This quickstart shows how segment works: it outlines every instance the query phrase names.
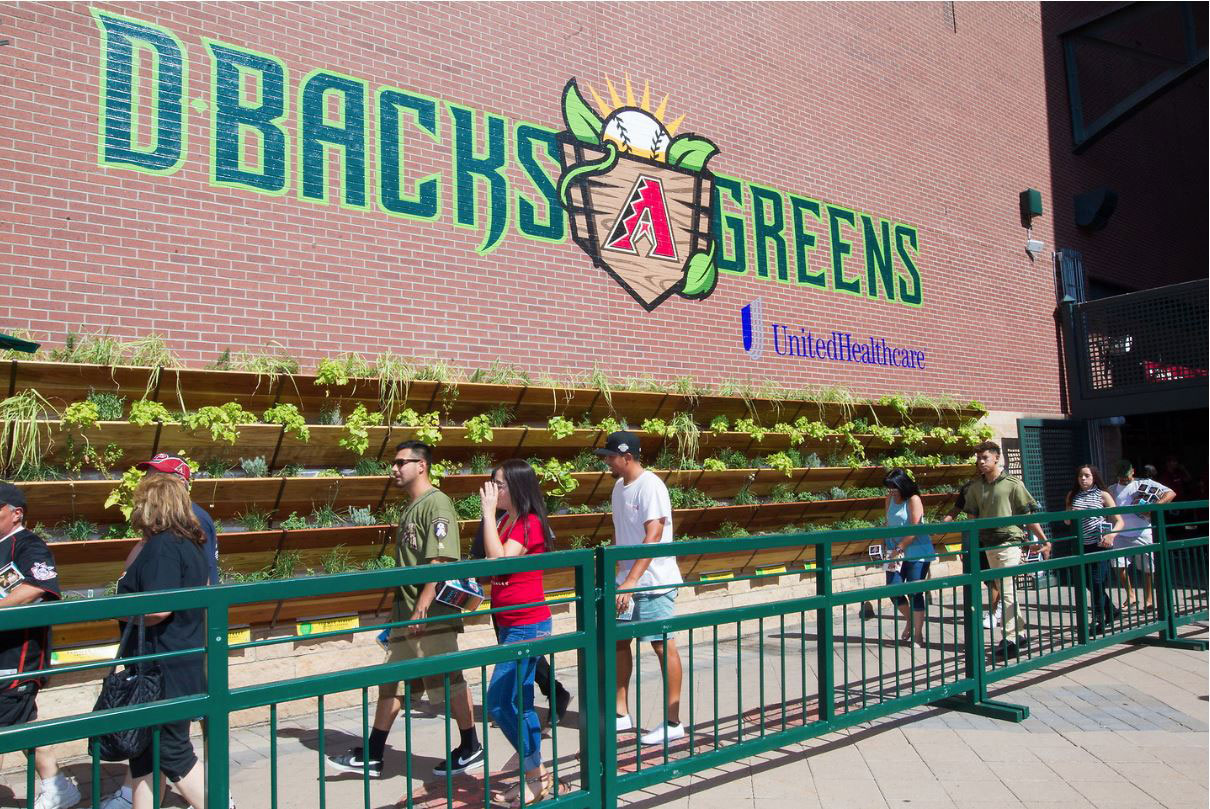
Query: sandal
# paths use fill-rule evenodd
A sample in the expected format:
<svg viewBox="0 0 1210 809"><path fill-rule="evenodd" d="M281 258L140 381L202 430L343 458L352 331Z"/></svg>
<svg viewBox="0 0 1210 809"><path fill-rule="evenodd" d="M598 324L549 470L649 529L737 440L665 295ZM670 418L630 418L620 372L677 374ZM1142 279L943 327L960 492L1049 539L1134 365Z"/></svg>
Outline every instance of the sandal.
<svg viewBox="0 0 1210 809"><path fill-rule="evenodd" d="M525 805L528 806L542 802L546 799L553 788L553 774L547 773L542 777L541 788L537 793L526 796ZM521 796L519 788L517 794L507 805L509 809L520 809L521 805ZM529 779L525 779L524 782L527 792L530 785Z"/></svg>

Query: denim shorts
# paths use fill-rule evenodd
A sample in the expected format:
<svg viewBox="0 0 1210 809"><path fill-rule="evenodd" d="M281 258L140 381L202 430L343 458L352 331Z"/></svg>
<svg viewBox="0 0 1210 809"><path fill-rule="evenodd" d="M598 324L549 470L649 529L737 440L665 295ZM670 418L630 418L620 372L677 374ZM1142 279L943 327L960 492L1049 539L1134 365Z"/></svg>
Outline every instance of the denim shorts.
<svg viewBox="0 0 1210 809"><path fill-rule="evenodd" d="M676 589L664 594L638 593L633 596L634 604L633 613L629 621L651 621L669 618L675 616L675 602L677 594ZM661 642L665 639L663 634L639 636L639 641L656 642Z"/></svg>

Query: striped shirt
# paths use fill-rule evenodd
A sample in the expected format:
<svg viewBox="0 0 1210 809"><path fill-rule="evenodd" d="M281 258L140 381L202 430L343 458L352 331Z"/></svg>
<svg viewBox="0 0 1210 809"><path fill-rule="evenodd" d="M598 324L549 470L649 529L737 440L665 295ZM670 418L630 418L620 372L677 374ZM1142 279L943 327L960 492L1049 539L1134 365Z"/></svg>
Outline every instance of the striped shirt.
<svg viewBox="0 0 1210 809"><path fill-rule="evenodd" d="M1095 485L1072 496L1071 510L1099 509L1104 508L1102 490ZM1081 532L1085 545L1096 545L1101 541L1102 535L1108 524L1104 517L1087 517L1080 520Z"/></svg>

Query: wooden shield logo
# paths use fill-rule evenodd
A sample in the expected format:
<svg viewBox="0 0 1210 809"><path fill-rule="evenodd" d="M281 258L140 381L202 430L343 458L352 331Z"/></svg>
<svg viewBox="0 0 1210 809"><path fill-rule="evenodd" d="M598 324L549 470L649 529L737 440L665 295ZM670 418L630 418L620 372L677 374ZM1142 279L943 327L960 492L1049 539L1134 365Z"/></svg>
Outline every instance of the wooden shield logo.
<svg viewBox="0 0 1210 809"><path fill-rule="evenodd" d="M594 265L606 271L649 312L674 293L692 299L704 298L713 291L716 281L711 212L713 176L704 166L717 149L709 140L688 133L673 138L661 120L642 106L628 105L615 108L603 120L582 100L573 78L564 89L563 108L567 130L559 135L562 172L559 185L560 197L569 216L573 241L592 259Z"/></svg>

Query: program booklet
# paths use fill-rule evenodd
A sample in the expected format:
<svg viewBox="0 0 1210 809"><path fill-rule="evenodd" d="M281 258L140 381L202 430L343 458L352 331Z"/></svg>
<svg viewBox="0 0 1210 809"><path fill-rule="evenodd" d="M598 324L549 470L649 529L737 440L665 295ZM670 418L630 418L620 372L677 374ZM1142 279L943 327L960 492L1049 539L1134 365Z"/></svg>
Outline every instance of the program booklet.
<svg viewBox="0 0 1210 809"><path fill-rule="evenodd" d="M18 585L25 580L25 576L21 572L14 563L10 562L2 568L0 568L0 598L7 598L10 592Z"/></svg>

